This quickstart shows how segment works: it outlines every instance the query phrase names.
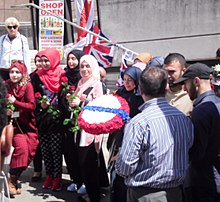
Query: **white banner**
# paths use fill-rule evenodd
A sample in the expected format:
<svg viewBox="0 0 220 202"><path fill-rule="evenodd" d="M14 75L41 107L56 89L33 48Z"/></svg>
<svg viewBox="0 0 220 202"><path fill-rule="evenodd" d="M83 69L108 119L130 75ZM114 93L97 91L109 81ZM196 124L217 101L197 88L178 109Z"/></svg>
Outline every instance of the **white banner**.
<svg viewBox="0 0 220 202"><path fill-rule="evenodd" d="M40 0L40 7L45 10L39 10L39 50L43 50L47 48L56 48L60 53L62 57L63 53L63 49L64 31L64 21L61 20L51 15L44 11L47 11L56 15L64 19L64 0Z"/></svg>

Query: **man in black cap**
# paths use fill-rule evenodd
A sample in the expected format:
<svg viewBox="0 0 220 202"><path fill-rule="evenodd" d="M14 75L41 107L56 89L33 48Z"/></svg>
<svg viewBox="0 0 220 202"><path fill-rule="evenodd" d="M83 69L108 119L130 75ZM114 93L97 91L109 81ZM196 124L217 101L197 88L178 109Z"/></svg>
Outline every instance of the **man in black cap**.
<svg viewBox="0 0 220 202"><path fill-rule="evenodd" d="M192 121L194 125L194 142L193 146L190 151L190 155L189 178L189 188L186 189L186 195L187 201L200 202L215 202L220 201L219 195L217 189L219 188L218 183L219 185L220 162L219 158L220 146L220 98L216 96L210 85L210 75L213 70L206 65L201 63L196 63L189 66L184 73L181 78L174 82L176 84L184 84L184 88L188 93L191 100L194 100L194 108L191 115Z"/></svg>

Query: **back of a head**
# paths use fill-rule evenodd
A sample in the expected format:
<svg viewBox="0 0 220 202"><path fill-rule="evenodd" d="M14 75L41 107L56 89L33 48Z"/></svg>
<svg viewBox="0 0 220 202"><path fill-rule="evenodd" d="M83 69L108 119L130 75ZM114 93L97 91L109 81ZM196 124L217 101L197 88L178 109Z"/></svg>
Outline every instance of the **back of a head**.
<svg viewBox="0 0 220 202"><path fill-rule="evenodd" d="M146 69L141 73L140 80L139 84L142 91L146 96L157 97L164 97L165 95L167 83L168 77L167 73L164 69L156 67L153 67L149 69Z"/></svg>
<svg viewBox="0 0 220 202"><path fill-rule="evenodd" d="M135 58L134 60L135 62L137 61L144 62L142 63L146 64L152 59L152 55L150 53L144 52L143 53L139 53Z"/></svg>
<svg viewBox="0 0 220 202"><path fill-rule="evenodd" d="M162 68L164 63L164 57L160 56L156 56L154 57L147 63L146 68L157 67Z"/></svg>
<svg viewBox="0 0 220 202"><path fill-rule="evenodd" d="M164 60L164 64L168 65L175 61L179 61L179 62L184 68L186 65L186 60L184 56L179 53L170 53L170 54L166 56Z"/></svg>
<svg viewBox="0 0 220 202"><path fill-rule="evenodd" d="M218 48L216 52L216 58L220 58L220 48Z"/></svg>
<svg viewBox="0 0 220 202"><path fill-rule="evenodd" d="M104 80L106 76L106 71L103 67L99 66L100 77L102 81L103 80Z"/></svg>

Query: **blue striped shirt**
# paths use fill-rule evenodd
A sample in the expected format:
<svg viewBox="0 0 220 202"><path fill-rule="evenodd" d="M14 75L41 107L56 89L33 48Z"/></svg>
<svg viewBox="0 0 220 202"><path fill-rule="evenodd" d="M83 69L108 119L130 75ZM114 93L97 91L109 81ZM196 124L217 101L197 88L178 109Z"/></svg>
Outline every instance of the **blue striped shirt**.
<svg viewBox="0 0 220 202"><path fill-rule="evenodd" d="M193 142L193 126L189 118L187 117L180 111L168 104L167 100L164 98L154 98L144 103L140 108L142 112L131 119L129 123L125 126L124 137L121 150L117 161L115 167L117 173L125 178L125 184L128 186L143 186L155 188L168 188L175 187L183 183L188 165L188 151Z"/></svg>

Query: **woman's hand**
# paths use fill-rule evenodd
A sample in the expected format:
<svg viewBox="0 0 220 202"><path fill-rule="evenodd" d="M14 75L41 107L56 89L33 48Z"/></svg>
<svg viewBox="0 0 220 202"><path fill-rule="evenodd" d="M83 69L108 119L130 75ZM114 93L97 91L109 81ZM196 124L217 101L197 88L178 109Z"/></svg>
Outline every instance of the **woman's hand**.
<svg viewBox="0 0 220 202"><path fill-rule="evenodd" d="M87 95L83 94L80 96L80 100L84 102L86 101L87 97Z"/></svg>
<svg viewBox="0 0 220 202"><path fill-rule="evenodd" d="M79 106L80 102L81 101L79 97L75 97L77 98L71 99L72 98L68 99L69 105L72 109L73 108Z"/></svg>
<svg viewBox="0 0 220 202"><path fill-rule="evenodd" d="M13 113L13 111L9 109L7 109L7 113L6 111L7 116L11 116Z"/></svg>
<svg viewBox="0 0 220 202"><path fill-rule="evenodd" d="M15 95L10 95L12 96L8 97L8 102L10 103L14 103L16 99L14 96Z"/></svg>
<svg viewBox="0 0 220 202"><path fill-rule="evenodd" d="M42 104L41 102L41 107L44 109L49 108L47 107L51 104L48 102L43 102Z"/></svg>

